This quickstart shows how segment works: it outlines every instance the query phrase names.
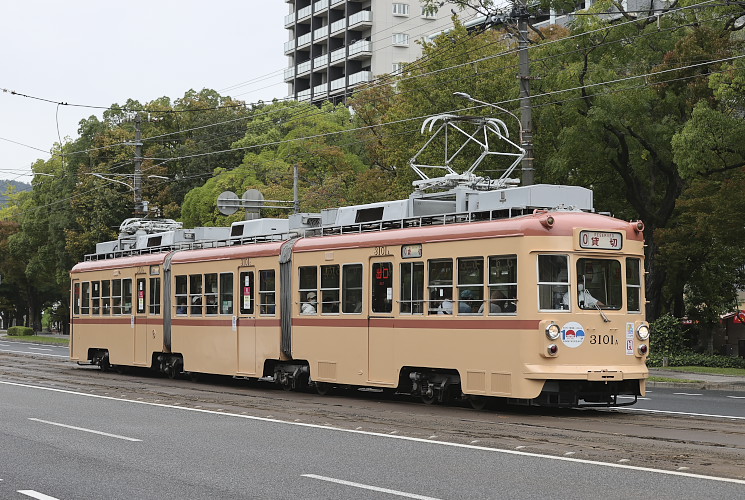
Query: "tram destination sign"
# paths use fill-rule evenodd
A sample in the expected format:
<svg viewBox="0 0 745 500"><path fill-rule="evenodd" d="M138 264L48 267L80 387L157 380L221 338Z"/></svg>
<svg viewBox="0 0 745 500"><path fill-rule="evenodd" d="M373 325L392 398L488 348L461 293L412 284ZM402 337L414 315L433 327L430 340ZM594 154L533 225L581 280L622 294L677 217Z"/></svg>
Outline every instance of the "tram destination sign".
<svg viewBox="0 0 745 500"><path fill-rule="evenodd" d="M616 232L584 231L580 231L580 240L579 238L580 247L584 249L621 250L623 241L622 238L622 233Z"/></svg>

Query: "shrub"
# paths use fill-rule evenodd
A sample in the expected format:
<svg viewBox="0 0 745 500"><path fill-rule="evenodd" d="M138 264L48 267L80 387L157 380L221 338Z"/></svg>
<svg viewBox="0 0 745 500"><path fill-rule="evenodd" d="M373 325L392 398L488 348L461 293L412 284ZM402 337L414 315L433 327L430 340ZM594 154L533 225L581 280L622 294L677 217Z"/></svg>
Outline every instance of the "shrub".
<svg viewBox="0 0 745 500"><path fill-rule="evenodd" d="M698 366L720 368L740 368L745 369L745 358L706 354L691 352L681 352L683 353L672 354L668 355L668 366ZM658 352L652 352L647 360L647 365L651 367L661 367L663 354Z"/></svg>
<svg viewBox="0 0 745 500"><path fill-rule="evenodd" d="M670 314L667 314L660 317L655 321L651 323L650 348L651 352L663 356L670 356L685 351L685 333L681 325L680 319Z"/></svg>
<svg viewBox="0 0 745 500"><path fill-rule="evenodd" d="M9 336L29 336L34 334L33 328L22 326L13 326L8 328L7 332Z"/></svg>

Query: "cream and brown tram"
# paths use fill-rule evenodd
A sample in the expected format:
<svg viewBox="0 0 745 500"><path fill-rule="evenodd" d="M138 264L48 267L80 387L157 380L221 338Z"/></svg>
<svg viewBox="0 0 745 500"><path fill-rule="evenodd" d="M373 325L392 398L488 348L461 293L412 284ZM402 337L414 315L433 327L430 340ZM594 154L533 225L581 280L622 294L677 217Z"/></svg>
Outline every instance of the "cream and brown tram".
<svg viewBox="0 0 745 500"><path fill-rule="evenodd" d="M109 365L151 367L173 376L183 372L207 373L254 378L270 377L287 388L301 388L313 383L321 393L335 386L376 387L411 393L428 402L467 398L480 405L488 396L546 405L621 404L644 394L649 330L644 318L642 225L582 211L543 212L503 219L286 239L197 249L173 250L85 261L72 269L71 359Z"/></svg>
<svg viewBox="0 0 745 500"><path fill-rule="evenodd" d="M538 185L516 187L510 176L525 152L508 138L506 125L498 119L441 115L426 120L423 129L441 125L410 164L420 177L409 199L324 210L319 214L295 214L287 220L259 219L235 223L231 228L182 228L172 221L127 220L118 240L98 244L96 252L72 269L71 360L102 366L147 366L172 376L187 372L270 379L290 390L314 386L321 394L335 387L371 387L408 393L432 403L465 398L477 407L495 398L524 403L559 406L630 404L645 393L650 330L644 318L643 225L594 213L591 192L581 187ZM449 130L466 138L443 166L426 165L421 154L436 137ZM491 155L515 159L497 180L477 176L474 171ZM459 174L450 165L467 144L478 144L482 152L467 171ZM489 150L500 140L518 153ZM433 169L445 175L431 179L426 172Z"/></svg>

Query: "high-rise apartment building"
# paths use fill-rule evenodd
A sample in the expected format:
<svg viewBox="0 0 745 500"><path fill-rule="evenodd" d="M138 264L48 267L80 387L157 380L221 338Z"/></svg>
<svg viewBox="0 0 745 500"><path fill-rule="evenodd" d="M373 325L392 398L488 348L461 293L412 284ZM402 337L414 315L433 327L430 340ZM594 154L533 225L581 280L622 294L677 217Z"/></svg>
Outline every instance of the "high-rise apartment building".
<svg viewBox="0 0 745 500"><path fill-rule="evenodd" d="M421 55L421 47L416 41L452 27L451 8L441 8L437 14L425 15L418 0L398 1L384 0L286 0L290 12L285 18L285 27L290 35L284 49L290 61L283 77L289 86L289 96L296 99L317 102L325 100L340 101L357 85L371 81L377 76L398 71L403 63L412 62ZM462 12L458 15L467 20L469 16Z"/></svg>

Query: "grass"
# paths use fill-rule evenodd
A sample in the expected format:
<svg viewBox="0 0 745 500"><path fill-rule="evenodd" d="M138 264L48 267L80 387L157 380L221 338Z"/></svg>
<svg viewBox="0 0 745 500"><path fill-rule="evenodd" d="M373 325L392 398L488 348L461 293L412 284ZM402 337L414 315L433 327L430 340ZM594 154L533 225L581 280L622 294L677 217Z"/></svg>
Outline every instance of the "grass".
<svg viewBox="0 0 745 500"><path fill-rule="evenodd" d="M14 341L19 341L32 342L44 344L69 345L69 337L64 336L56 337L41 336L33 335L27 336L8 336L4 337L5 340Z"/></svg>
<svg viewBox="0 0 745 500"><path fill-rule="evenodd" d="M680 379L668 377L658 376L650 376L647 381L656 382L681 383L701 383L701 381L685 379Z"/></svg>
<svg viewBox="0 0 745 500"><path fill-rule="evenodd" d="M686 372L706 374L728 375L745 376L745 369L735 368L721 368L697 366L677 366L675 367L666 367L661 369L665 370L682 372Z"/></svg>

